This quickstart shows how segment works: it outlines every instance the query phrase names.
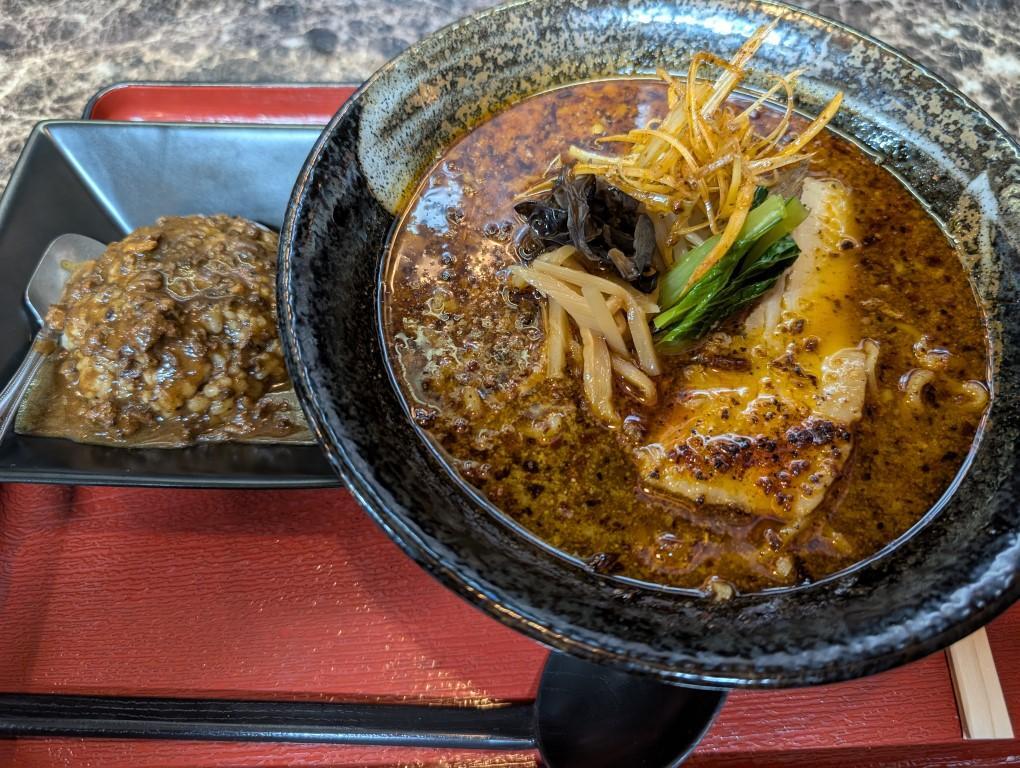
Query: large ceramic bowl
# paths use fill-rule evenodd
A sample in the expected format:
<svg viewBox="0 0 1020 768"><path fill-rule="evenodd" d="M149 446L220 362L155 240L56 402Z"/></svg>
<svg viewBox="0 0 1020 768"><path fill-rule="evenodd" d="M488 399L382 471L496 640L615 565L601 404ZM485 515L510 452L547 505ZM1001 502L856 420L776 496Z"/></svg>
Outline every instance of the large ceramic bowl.
<svg viewBox="0 0 1020 768"><path fill-rule="evenodd" d="M875 672L943 647L994 617L1020 594L1020 513L1017 460L1020 314L1017 307L1020 236L1020 147L973 104L923 68L873 39L820 17L771 3L724 0L534 0L504 6L452 25L394 59L373 76L329 123L298 179L281 239L279 298L284 343L299 394L332 464L371 515L406 552L451 588L504 623L563 651L692 684L766 686L819 683ZM950 493L912 530L867 562L813 585L712 602L690 592L631 583L594 573L521 531L449 472L405 415L386 370L378 325L380 264L404 195L449 143L495 110L526 96L566 82L666 68L678 70L694 49L731 53L755 27L779 15L784 19L754 60L762 72L807 67L805 111L816 110L838 87L846 96L834 126L870 148L929 204L962 245L965 263L987 317L994 392L990 411L966 466Z"/></svg>

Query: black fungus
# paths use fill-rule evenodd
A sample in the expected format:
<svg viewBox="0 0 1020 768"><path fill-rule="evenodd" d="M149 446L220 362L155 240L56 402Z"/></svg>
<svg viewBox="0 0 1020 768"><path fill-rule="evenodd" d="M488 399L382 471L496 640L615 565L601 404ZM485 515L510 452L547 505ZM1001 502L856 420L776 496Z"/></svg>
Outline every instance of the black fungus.
<svg viewBox="0 0 1020 768"><path fill-rule="evenodd" d="M537 197L517 203L514 210L527 221L516 239L518 253L526 262L545 251L571 244L590 262L602 268L615 270L620 276L642 292L648 293L654 290L658 275L652 265L656 244L654 224L646 214L640 213L638 201L593 174L574 175L570 167L565 167L552 189Z"/></svg>

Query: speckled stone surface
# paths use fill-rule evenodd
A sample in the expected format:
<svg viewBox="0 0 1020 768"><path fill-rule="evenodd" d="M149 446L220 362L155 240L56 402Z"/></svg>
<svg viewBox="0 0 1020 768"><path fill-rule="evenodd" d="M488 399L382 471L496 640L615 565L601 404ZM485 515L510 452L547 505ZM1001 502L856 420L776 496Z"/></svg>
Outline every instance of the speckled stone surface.
<svg viewBox="0 0 1020 768"><path fill-rule="evenodd" d="M0 0L0 186L2 190L33 123L45 118L78 118L87 99L100 87L121 80L248 81L361 81L395 54L433 30L491 4L490 0L425 0L421 2L330 0L305 0L293 3L259 0ZM902 50L959 87L1015 135L1020 134L1020 14L1016 0L805 0L801 6L855 26Z"/></svg>

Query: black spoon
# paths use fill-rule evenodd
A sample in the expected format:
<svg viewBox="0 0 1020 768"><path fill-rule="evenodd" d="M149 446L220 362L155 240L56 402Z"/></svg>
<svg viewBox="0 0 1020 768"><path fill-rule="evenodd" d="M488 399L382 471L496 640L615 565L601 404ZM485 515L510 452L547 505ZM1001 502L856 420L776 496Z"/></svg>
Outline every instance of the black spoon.
<svg viewBox="0 0 1020 768"><path fill-rule="evenodd" d="M28 694L0 694L0 736L60 736L113 738L301 742L397 746L526 750L537 748L546 768L659 767L679 765L704 735L726 698L726 693L675 686L631 675L561 654L551 654L544 668L536 702L485 709L466 707L389 704L347 704L304 702L205 700Z"/></svg>

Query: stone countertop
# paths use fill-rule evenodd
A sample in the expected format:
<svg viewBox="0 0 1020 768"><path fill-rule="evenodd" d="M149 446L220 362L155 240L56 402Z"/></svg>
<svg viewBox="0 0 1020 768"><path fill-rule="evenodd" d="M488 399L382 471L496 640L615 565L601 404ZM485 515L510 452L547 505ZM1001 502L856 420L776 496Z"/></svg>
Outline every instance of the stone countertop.
<svg viewBox="0 0 1020 768"><path fill-rule="evenodd" d="M255 0L0 0L0 186L2 190L33 124L42 119L79 117L88 98L104 85L126 80L269 82L358 82L414 41L445 24L492 4L489 0L377 0L368 4L351 0L306 0L300 3ZM864 30L910 55L962 89L1014 135L1020 135L1020 17L1016 0L803 0L799 5Z"/></svg>

